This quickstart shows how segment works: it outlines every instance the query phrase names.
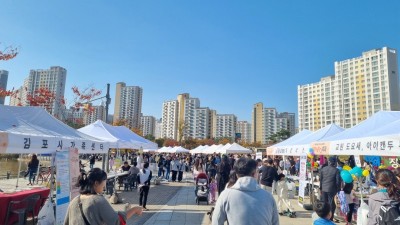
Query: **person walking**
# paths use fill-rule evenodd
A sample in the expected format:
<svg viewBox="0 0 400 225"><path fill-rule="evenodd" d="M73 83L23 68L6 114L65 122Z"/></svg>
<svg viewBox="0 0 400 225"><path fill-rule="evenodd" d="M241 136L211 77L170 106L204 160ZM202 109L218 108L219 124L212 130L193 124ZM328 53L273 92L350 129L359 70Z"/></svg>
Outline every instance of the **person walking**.
<svg viewBox="0 0 400 225"><path fill-rule="evenodd" d="M187 170L186 169L185 159L182 158L180 164L178 174L178 182L181 182L183 177L183 173Z"/></svg>
<svg viewBox="0 0 400 225"><path fill-rule="evenodd" d="M90 170L92 170L94 168L95 160L96 158L94 154L93 153L90 157L89 162L90 166Z"/></svg>
<svg viewBox="0 0 400 225"><path fill-rule="evenodd" d="M276 204L274 199L270 193L262 190L255 179L257 164L255 160L244 157L239 159L235 162L234 169L238 178L234 185L224 190L219 197L216 203L212 217L212 225L223 225L227 220L230 225L275 225L279 224L279 217Z"/></svg>
<svg viewBox="0 0 400 225"><path fill-rule="evenodd" d="M320 174L320 182L321 200L329 204L330 206L331 212L331 216L330 220L333 221L334 217L334 212L336 208L336 205L334 199L335 195L337 194L341 187L341 182L340 173L338 169L336 168L337 164L336 156L331 156L329 159L329 166L327 166L321 169Z"/></svg>
<svg viewBox="0 0 400 225"><path fill-rule="evenodd" d="M39 161L36 154L32 154L31 160L29 161L28 165L28 169L29 181L28 185L34 185L32 184L36 181L35 180L39 165Z"/></svg>
<svg viewBox="0 0 400 225"><path fill-rule="evenodd" d="M165 160L164 167L166 171L165 175L165 179L168 181L169 181L170 175L171 164L171 160L170 156L167 156L167 159Z"/></svg>
<svg viewBox="0 0 400 225"><path fill-rule="evenodd" d="M140 193L139 204L141 207L142 205L144 210L147 210L146 206L147 202L147 197L149 192L150 186L150 182L152 178L152 173L150 169L148 169L149 165L150 164L146 162L145 164L144 162L143 168L139 173L138 177L139 191Z"/></svg>
<svg viewBox="0 0 400 225"><path fill-rule="evenodd" d="M263 166L259 169L260 179L260 184L261 188L271 193L272 195L272 189L274 181L277 181L278 179L278 174L277 170L273 165L273 160L270 158L264 158L263 161Z"/></svg>
<svg viewBox="0 0 400 225"><path fill-rule="evenodd" d="M94 168L88 175L81 175L78 180L76 186L80 188L80 195L74 198L70 203L64 221L64 225L72 225L83 224L98 225L102 224L117 225L121 224L121 220L125 221L134 215L142 215L142 207L137 206L131 208L128 204L126 212L120 211L116 212L102 194L105 186L106 185L107 175L104 171L98 168Z"/></svg>

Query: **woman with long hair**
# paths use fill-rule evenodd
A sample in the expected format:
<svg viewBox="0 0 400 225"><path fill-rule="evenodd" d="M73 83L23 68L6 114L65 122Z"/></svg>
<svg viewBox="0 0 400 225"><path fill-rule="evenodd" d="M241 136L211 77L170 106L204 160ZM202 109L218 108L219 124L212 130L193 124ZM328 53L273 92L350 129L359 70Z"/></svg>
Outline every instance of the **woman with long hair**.
<svg viewBox="0 0 400 225"><path fill-rule="evenodd" d="M374 193L375 194L370 195L368 203L369 203L368 221L368 225L378 225L379 223L380 212L381 206L387 206L385 207L391 206L400 202L400 187L399 182L393 172L387 169L380 169L376 174L376 179L378 187L378 192Z"/></svg>
<svg viewBox="0 0 400 225"><path fill-rule="evenodd" d="M140 193L139 204L141 207L142 205L144 210L147 210L146 206L148 193L149 193L150 185L150 181L152 178L152 172L149 168L148 170L149 164L147 161L145 164L144 162L143 169L139 171L138 177L139 191Z"/></svg>
<svg viewBox="0 0 400 225"><path fill-rule="evenodd" d="M195 162L193 166L193 175L194 179L196 179L199 173L204 173L204 169L203 165L202 160L201 158L197 158L196 157Z"/></svg>
<svg viewBox="0 0 400 225"><path fill-rule="evenodd" d="M39 165L39 161L36 154L33 154L30 161L29 161L28 165L28 169L29 181L28 185L33 185L34 181L35 183L35 179L38 169Z"/></svg>
<svg viewBox="0 0 400 225"><path fill-rule="evenodd" d="M223 190L224 190L226 185L229 180L229 178L231 167L228 161L228 159L226 155L223 155L222 158L221 163L218 165L217 170L217 176L218 192L219 196Z"/></svg>
<svg viewBox="0 0 400 225"><path fill-rule="evenodd" d="M355 203L354 201L356 197L355 198L355 194L353 190L354 186L353 182L349 183L345 183L344 188L343 186L343 191L345 195L347 205L348 205L349 210L346 216L346 225L351 225L353 214L355 207Z"/></svg>
<svg viewBox="0 0 400 225"><path fill-rule="evenodd" d="M119 225L123 219L125 221L135 214L140 215L142 214L142 207L137 206L135 207L127 207L127 212L115 211L108 202L102 195L105 185L106 185L107 175L104 171L98 168L94 168L88 175L84 174L81 174L77 182L76 186L80 188L80 195L76 197L70 202L64 223L64 225L75 225L79 224L86 225L101 225L105 224L114 225L112 224Z"/></svg>

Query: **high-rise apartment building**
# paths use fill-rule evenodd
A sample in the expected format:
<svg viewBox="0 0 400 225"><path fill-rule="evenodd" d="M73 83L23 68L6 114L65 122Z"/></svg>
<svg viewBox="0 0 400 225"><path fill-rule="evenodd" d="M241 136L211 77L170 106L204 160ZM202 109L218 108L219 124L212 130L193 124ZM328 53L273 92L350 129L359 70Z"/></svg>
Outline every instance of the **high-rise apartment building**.
<svg viewBox="0 0 400 225"><path fill-rule="evenodd" d="M298 101L299 123L299 130L307 129L312 130L317 130L331 123L335 123L340 126L345 128L349 128L361 122L380 110L391 110L396 111L400 110L399 78L397 58L397 54L395 49L385 47L381 49L375 49L364 52L358 57L336 62L334 63L336 75L322 78L320 82L298 86Z"/></svg>
<svg viewBox="0 0 400 225"><path fill-rule="evenodd" d="M125 82L120 82L116 84L115 106L114 109L114 122L122 120L126 120L127 123L130 128L140 128L140 120L142 105L142 95L143 91L141 87L137 86L126 86Z"/></svg>
<svg viewBox="0 0 400 225"><path fill-rule="evenodd" d="M59 66L54 66L45 70L41 69L35 70L30 70L29 76L24 80L24 84L19 90L19 92L17 96L10 99L10 105L20 105L25 106L29 105L27 99L28 95L32 95L39 89L43 88L53 93L55 97L50 106L46 106L46 110L51 114L61 119L65 118L63 99L65 94L65 87L67 71L66 69Z"/></svg>
<svg viewBox="0 0 400 225"><path fill-rule="evenodd" d="M91 105L92 109L91 111L84 111L83 116L83 123L84 125L88 125L97 121L98 120L106 121L106 112L104 104L97 106L92 106Z"/></svg>
<svg viewBox="0 0 400 225"><path fill-rule="evenodd" d="M1 89L3 90L7 90L8 75L8 71L4 70L0 70L0 91ZM0 97L0 105L4 105L5 99L5 97Z"/></svg>
<svg viewBox="0 0 400 225"><path fill-rule="evenodd" d="M160 118L161 119L156 120L155 128L155 132L154 136L156 140L157 139L162 138L162 119Z"/></svg>
<svg viewBox="0 0 400 225"><path fill-rule="evenodd" d="M256 103L253 108L252 121L253 121L252 126L252 138L253 142L258 142L262 144L265 144L269 142L269 138L274 134L282 130L287 130L291 127L296 125L290 125L290 123L295 124L293 117L294 113L285 113L279 114L275 108L264 108L262 103Z"/></svg>
<svg viewBox="0 0 400 225"><path fill-rule="evenodd" d="M141 119L141 127L143 135L144 136L150 135L155 136L156 120L157 119L153 116L142 116Z"/></svg>
<svg viewBox="0 0 400 225"><path fill-rule="evenodd" d="M163 103L162 114L162 124L161 137L164 138L168 138L177 140L178 134L178 117L179 105L177 100L172 100L170 101L166 101Z"/></svg>
<svg viewBox="0 0 400 225"><path fill-rule="evenodd" d="M236 128L237 122L237 117L233 114L217 114L216 117L216 121L215 124L217 125L212 127L214 136L212 137L219 138L228 138L234 141L235 137Z"/></svg>
<svg viewBox="0 0 400 225"><path fill-rule="evenodd" d="M248 143L250 143L252 142L251 133L251 124L249 122L245 121L237 121L236 126L236 133L240 133L241 137L241 141Z"/></svg>
<svg viewBox="0 0 400 225"><path fill-rule="evenodd" d="M296 134L295 114L296 113L283 112L278 114L278 118L286 118L287 123L287 127L283 129L290 131L290 136L292 136Z"/></svg>

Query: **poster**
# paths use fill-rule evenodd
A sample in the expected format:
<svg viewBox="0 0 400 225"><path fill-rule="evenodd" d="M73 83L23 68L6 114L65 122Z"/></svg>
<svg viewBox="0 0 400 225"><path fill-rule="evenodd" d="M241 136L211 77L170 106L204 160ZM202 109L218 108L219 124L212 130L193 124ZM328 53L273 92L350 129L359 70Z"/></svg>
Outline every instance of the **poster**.
<svg viewBox="0 0 400 225"><path fill-rule="evenodd" d="M307 165L306 167L307 160L307 156L308 155L304 154L300 156L300 160L299 179L299 194L298 201L299 205L303 207L304 201L306 184L307 172Z"/></svg>
<svg viewBox="0 0 400 225"><path fill-rule="evenodd" d="M78 149L76 148L72 148L69 150L70 170L70 193L71 191L70 198L71 200L80 194L79 193L80 188L78 187L76 187L76 185L78 181L80 173L79 162L79 158Z"/></svg>
<svg viewBox="0 0 400 225"><path fill-rule="evenodd" d="M70 200L70 162L69 151L60 151L56 153L56 171L57 176L56 185L56 225L63 225L64 223L65 216L67 212L68 207Z"/></svg>

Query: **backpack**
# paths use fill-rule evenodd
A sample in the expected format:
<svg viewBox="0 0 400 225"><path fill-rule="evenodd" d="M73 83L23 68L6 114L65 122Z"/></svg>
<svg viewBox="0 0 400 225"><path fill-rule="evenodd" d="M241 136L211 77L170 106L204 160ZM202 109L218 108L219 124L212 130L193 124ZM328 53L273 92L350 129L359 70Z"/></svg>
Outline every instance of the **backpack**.
<svg viewBox="0 0 400 225"><path fill-rule="evenodd" d="M381 206L379 212L379 225L400 225L400 212L399 205L398 203L396 204L392 204L389 206Z"/></svg>

